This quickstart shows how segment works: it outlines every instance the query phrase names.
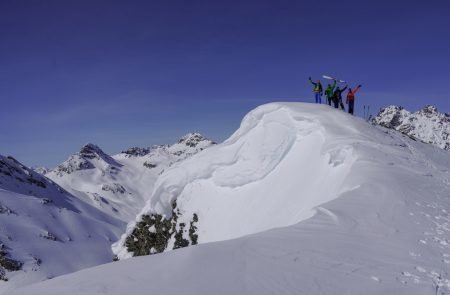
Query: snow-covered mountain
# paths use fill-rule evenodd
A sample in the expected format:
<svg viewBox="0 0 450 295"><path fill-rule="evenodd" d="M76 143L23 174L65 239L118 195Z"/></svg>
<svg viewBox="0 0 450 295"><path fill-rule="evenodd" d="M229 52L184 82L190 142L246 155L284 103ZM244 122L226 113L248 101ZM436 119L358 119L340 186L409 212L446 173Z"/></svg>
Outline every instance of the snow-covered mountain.
<svg viewBox="0 0 450 295"><path fill-rule="evenodd" d="M190 133L179 139L177 143L170 145L160 145L147 148L134 147L112 157L103 152L99 147L93 144L86 144L82 149L56 168L45 175L79 198L110 215L127 222L131 221L141 209L150 195L156 180L163 171L172 164L185 159L214 144L215 143L197 133Z"/></svg>
<svg viewBox="0 0 450 295"><path fill-rule="evenodd" d="M53 277L111 261L113 255L110 249L111 243L117 239L125 227L123 222L108 215L76 198L61 187L42 175L35 172L11 157L0 156L0 293L5 293L14 288Z"/></svg>
<svg viewBox="0 0 450 295"><path fill-rule="evenodd" d="M275 103L259 107L248 114L235 134L225 142L173 165L158 179L150 199L135 221L129 224L127 232L114 249L120 258L159 252L165 253L120 261L61 277L16 291L11 294L149 294L409 294L450 294L450 153L430 145L421 143L397 132L374 126L358 118L322 105L295 103ZM200 245L172 251L167 251L196 243Z"/></svg>
<svg viewBox="0 0 450 295"><path fill-rule="evenodd" d="M381 110L377 116L373 120L373 122L382 126L396 130L427 143L433 144L445 150L450 150L450 115L446 113L441 113L433 106L428 105L419 111L412 113L399 106L389 106Z"/></svg>
<svg viewBox="0 0 450 295"><path fill-rule="evenodd" d="M149 148L132 148L112 157L103 152L99 147L93 144L87 144L82 149L56 168L50 171L38 169L39 173L27 167L11 157L0 156L0 294L7 293L18 286L22 286L85 268L112 261L113 257L111 246L126 229L126 224L135 217L149 196L158 177L169 166L203 150L214 143L195 132L182 137L176 144L156 146Z"/></svg>

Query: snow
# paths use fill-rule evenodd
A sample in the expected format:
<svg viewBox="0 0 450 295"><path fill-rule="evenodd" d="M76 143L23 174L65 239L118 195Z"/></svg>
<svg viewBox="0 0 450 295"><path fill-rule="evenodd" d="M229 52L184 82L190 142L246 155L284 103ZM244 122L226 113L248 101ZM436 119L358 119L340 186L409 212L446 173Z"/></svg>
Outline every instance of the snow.
<svg viewBox="0 0 450 295"><path fill-rule="evenodd" d="M110 250L111 243L118 238L124 227L124 223L92 207L71 195L61 187L23 165L13 158L0 156L0 238L1 250L6 252L8 258L16 261L22 265L21 270L6 273L7 282L0 280L0 293L7 293L12 289L49 278L112 261L113 254ZM0 266L0 278L3 271Z"/></svg>
<svg viewBox="0 0 450 295"><path fill-rule="evenodd" d="M374 123L385 127L394 129L424 142L433 144L443 149L450 150L450 115L445 113L440 113L436 107L429 105L414 113L412 113L398 106L389 106L381 110L379 114L373 119Z"/></svg>
<svg viewBox="0 0 450 295"><path fill-rule="evenodd" d="M213 142L206 139L196 132L183 136L176 144L161 146L155 146L147 149L133 148L112 157L106 154L97 146L93 144L86 144L79 153L73 155L66 161L53 170L47 173L46 176L77 197L108 214L125 222L133 220L148 198L156 180L163 171L169 166L209 147Z"/></svg>
<svg viewBox="0 0 450 295"><path fill-rule="evenodd" d="M8 259L12 259L23 264L21 270L6 272L7 283L1 280L4 271L0 263L0 294L7 293L14 288L112 261L114 255L111 249L111 244L119 239L129 221L133 219L142 207L158 176L168 166L210 146L212 142L204 138L199 134L187 134L177 144L153 147L144 155L138 155L122 153L112 157L106 154L96 145L88 144L55 169L46 172L45 176L30 169L13 158L0 156L0 252L5 251ZM155 163L156 167L150 168L143 165L147 162Z"/></svg>
<svg viewBox="0 0 450 295"><path fill-rule="evenodd" d="M173 294L352 294L450 294L450 153L436 147L418 142L395 131L376 126L327 106L297 103L274 103L259 107L248 114L235 134L226 141L172 165L157 179L153 191L136 221L144 214L155 213L171 215L171 202L176 200L181 213L179 222L187 222L194 212L198 215L199 245L151 256L127 259L85 270L13 291L8 294ZM123 246L123 240L136 224L131 222L120 242L113 249L122 259L131 256Z"/></svg>

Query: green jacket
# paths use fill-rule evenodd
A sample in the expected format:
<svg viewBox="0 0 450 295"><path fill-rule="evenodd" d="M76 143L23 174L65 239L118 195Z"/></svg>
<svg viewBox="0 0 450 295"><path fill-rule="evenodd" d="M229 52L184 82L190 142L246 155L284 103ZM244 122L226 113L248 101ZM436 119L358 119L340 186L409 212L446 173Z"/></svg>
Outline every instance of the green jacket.
<svg viewBox="0 0 450 295"><path fill-rule="evenodd" d="M333 85L329 85L325 91L325 95L329 98L333 97L334 91L335 86L336 88L336 81L335 79Z"/></svg>

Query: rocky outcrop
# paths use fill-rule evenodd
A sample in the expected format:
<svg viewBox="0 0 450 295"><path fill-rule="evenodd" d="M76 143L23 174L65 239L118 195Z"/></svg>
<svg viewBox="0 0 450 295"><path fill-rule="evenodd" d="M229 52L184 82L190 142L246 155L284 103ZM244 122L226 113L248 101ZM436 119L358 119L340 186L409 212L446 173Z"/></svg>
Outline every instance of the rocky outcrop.
<svg viewBox="0 0 450 295"><path fill-rule="evenodd" d="M414 113L412 113L399 106L389 106L381 110L377 116L373 118L372 123L380 125L384 127L396 130L418 140L435 145L446 150L450 150L450 114L439 112L436 107L429 105Z"/></svg>
<svg viewBox="0 0 450 295"><path fill-rule="evenodd" d="M129 253L133 253L133 256L141 256L155 254L163 252L169 249L177 249L197 244L198 237L196 224L198 221L198 217L195 213L190 223L189 228L187 228L185 223L179 223L178 219L181 215L175 201L172 206L172 216L169 218L159 214L143 215L140 222L138 222L130 235L126 238L125 245Z"/></svg>

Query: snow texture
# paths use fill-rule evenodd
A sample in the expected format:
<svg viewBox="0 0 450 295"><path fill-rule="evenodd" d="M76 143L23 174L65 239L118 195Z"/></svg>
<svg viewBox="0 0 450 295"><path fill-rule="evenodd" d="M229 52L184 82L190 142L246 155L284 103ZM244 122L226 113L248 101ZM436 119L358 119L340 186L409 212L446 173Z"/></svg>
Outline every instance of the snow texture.
<svg viewBox="0 0 450 295"><path fill-rule="evenodd" d="M144 154L121 153L112 157L103 152L99 147L93 144L87 144L77 153L53 170L37 173L11 157L0 156L0 259L4 256L21 264L21 270L11 271L3 268L0 260L0 293L8 294L14 288L112 261L114 255L111 249L111 244L119 239L129 221L133 220L149 196L157 177L171 164L182 160L210 146L214 143L195 133L184 135L176 144L140 149L149 151Z"/></svg>
<svg viewBox="0 0 450 295"><path fill-rule="evenodd" d="M179 208L186 217L195 212L199 215L198 230L200 245L151 256L127 259L58 278L11 292L16 295L47 294L258 294L450 294L450 155L446 151L414 140L397 132L368 124L363 120L325 106L299 103L275 103L259 107L245 117L240 128L230 139L171 167L158 179L151 198L140 215L150 212L170 214L170 203L176 199ZM128 254L118 243L117 248L124 259Z"/></svg>

